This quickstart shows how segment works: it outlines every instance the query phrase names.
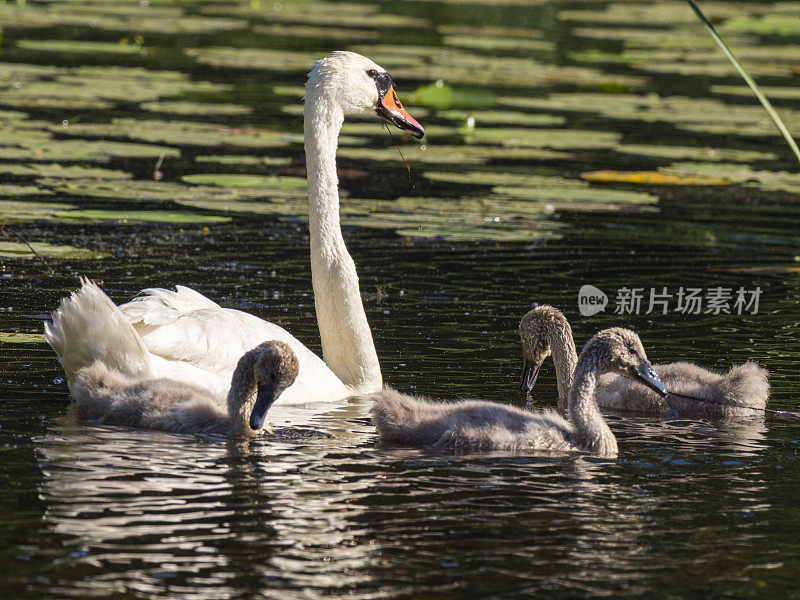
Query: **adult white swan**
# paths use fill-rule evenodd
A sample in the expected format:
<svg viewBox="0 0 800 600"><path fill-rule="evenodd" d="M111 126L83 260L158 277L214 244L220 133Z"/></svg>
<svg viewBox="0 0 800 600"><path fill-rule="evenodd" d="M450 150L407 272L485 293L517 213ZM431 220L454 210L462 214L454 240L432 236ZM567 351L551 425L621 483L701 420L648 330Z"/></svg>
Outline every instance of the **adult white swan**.
<svg viewBox="0 0 800 600"><path fill-rule="evenodd" d="M340 230L338 184L335 155L344 115L376 112L381 118L421 139L425 130L402 107L389 74L371 60L351 52L336 52L316 63L308 77L304 115L304 130L309 196L309 220L312 281L324 362L283 328L243 312L222 307L189 288L177 286L176 291L147 289L143 296L117 308L97 286L84 279L81 289L63 300L44 329L47 340L59 356L70 383L78 370L98 360L132 378L167 378L207 388L224 404L236 364L243 354L265 340L286 341L299 359L299 374L294 384L282 394L280 404L300 404L339 400L351 395L378 391L382 384L380 367L360 295L355 265L347 250Z"/></svg>

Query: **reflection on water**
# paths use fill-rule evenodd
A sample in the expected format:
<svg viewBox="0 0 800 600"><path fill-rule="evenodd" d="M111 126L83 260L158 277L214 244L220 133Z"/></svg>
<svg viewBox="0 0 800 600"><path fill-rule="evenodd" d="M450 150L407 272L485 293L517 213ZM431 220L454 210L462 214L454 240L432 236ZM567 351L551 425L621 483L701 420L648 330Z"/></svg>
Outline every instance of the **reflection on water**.
<svg viewBox="0 0 800 600"><path fill-rule="evenodd" d="M332 593L357 592L360 597L406 597L430 594L440 597L485 597L517 592L551 592L557 595L642 593L686 558L673 555L675 540L690 537L691 572L711 572L718 556L700 551L711 542L721 516L742 521L714 544L721 553L745 548L765 535L755 516L770 511L772 498L756 467L747 473L736 466L759 464L766 449L764 423L720 429L698 423L667 423L617 417L611 421L621 440L621 461L604 461L580 455L560 458L502 455L448 457L414 450L374 448L374 433L364 420L343 411L314 423L313 434L279 427L274 439L245 442L76 425L65 419L35 441L43 478L39 492L46 505L41 535L71 558L57 562L47 577L67 597L90 597L129 593L137 597L204 598L236 597L246 589L265 597L323 597Z"/></svg>

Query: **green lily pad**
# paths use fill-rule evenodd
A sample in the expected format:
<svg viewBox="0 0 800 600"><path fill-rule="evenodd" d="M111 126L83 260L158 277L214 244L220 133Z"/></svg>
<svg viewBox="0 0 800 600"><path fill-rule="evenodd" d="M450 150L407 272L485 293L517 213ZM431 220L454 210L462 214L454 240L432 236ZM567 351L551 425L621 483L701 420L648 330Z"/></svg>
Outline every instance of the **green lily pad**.
<svg viewBox="0 0 800 600"><path fill-rule="evenodd" d="M36 160L47 161L91 161L102 160L108 157L152 158L167 157L180 157L180 151L172 148L154 145L105 141L33 139L23 143L19 143L14 146L0 146L0 159Z"/></svg>
<svg viewBox="0 0 800 600"><path fill-rule="evenodd" d="M716 162L725 161L748 162L760 160L772 160L778 157L773 153L722 148L677 146L621 144L615 147L615 151L622 153L661 158L676 159L686 159Z"/></svg>
<svg viewBox="0 0 800 600"><path fill-rule="evenodd" d="M120 137L148 142L166 143L178 145L219 146L236 146L258 148L286 146L291 143L302 143L303 138L301 134L251 128L233 128L215 124L185 121L143 120L126 118L115 119L110 123L77 123L65 129L53 129L67 135L85 137Z"/></svg>
<svg viewBox="0 0 800 600"><path fill-rule="evenodd" d="M195 157L195 161L199 163L211 163L231 165L256 166L285 166L291 164L291 159L287 157L256 156L244 155L205 155Z"/></svg>
<svg viewBox="0 0 800 600"><path fill-rule="evenodd" d="M47 190L42 190L35 186L25 186L5 184L6 185L0 184L0 197L12 197L38 195L48 195L53 193Z"/></svg>
<svg viewBox="0 0 800 600"><path fill-rule="evenodd" d="M182 181L187 183L201 185L206 185L230 188L246 188L253 189L260 188L297 190L307 188L306 178L298 177L229 174L195 174L183 176Z"/></svg>
<svg viewBox="0 0 800 600"><path fill-rule="evenodd" d="M492 171L444 172L440 171L424 172L423 177L432 181L472 185L497 186L528 186L539 187L543 186L554 187L588 187L587 183L576 179L571 180L556 176L509 172L508 170Z"/></svg>
<svg viewBox="0 0 800 600"><path fill-rule="evenodd" d="M256 69L281 72L288 72L308 70L316 61L325 56L325 52L308 52L266 49L221 47L194 48L188 48L184 50L185 54L199 63L216 67Z"/></svg>
<svg viewBox="0 0 800 600"><path fill-rule="evenodd" d="M36 343L46 343L45 335L37 333L29 333L7 332L0 331L0 344L5 343L13 344Z"/></svg>
<svg viewBox="0 0 800 600"><path fill-rule="evenodd" d="M192 185L188 186L175 183L144 180L107 181L75 180L62 181L58 180L40 180L39 184L44 187L50 187L60 193L80 197L92 197L129 202L161 202L189 200L218 201L231 201L235 200L278 197L291 198L307 198L306 189L276 188L240 188Z"/></svg>
<svg viewBox="0 0 800 600"><path fill-rule="evenodd" d="M601 189L593 187L564 186L531 188L527 187L499 186L492 189L493 193L520 199L534 200L546 203L551 206L553 210L567 209L574 210L616 210L635 207L653 208L659 199L655 196L646 193L612 189Z"/></svg>
<svg viewBox="0 0 800 600"><path fill-rule="evenodd" d="M65 245L55 245L39 242L31 242L30 245L39 256L50 258L71 259L98 259L108 257L108 254L87 249L83 249ZM23 243L14 242L0 241L0 257L15 258L33 258L36 256L27 245Z"/></svg>
<svg viewBox="0 0 800 600"><path fill-rule="evenodd" d="M0 173L21 176L50 177L60 177L66 179L84 178L105 179L124 179L132 177L129 173L117 170L112 170L94 167L74 166L67 166L56 163L40 164L33 163L25 164L0 164Z"/></svg>
<svg viewBox="0 0 800 600"><path fill-rule="evenodd" d="M764 95L773 100L782 99L800 100L800 88L794 87L768 86L759 86ZM746 85L713 85L709 88L712 93L732 96L753 98L753 91Z"/></svg>
<svg viewBox="0 0 800 600"><path fill-rule="evenodd" d="M612 132L581 130L502 128L476 128L463 136L471 143L498 144L513 147L535 147L559 149L588 149L611 148L618 144L622 135Z"/></svg>
<svg viewBox="0 0 800 600"><path fill-rule="evenodd" d="M10 223L52 219L56 213L69 210L75 207L68 204L24 201L2 200L0 203L0 223Z"/></svg>
<svg viewBox="0 0 800 600"><path fill-rule="evenodd" d="M411 105L420 105L437 109L460 108L482 108L496 105L496 97L489 91L476 88L459 88L446 85L442 80L438 80L433 84L420 87L410 94L402 96Z"/></svg>
<svg viewBox="0 0 800 600"><path fill-rule="evenodd" d="M800 23L795 9L788 14L768 14L761 17L742 16L734 16L725 22L721 27L722 32L741 33L749 33L768 36L773 35L788 37L800 36Z"/></svg>
<svg viewBox="0 0 800 600"><path fill-rule="evenodd" d="M516 160L543 160L568 159L572 157L570 153L534 148L508 148L495 146L445 145L418 144L413 146L401 146L399 153L397 148L339 148L337 155L341 158L361 160L371 160L383 162L390 161L429 164L484 164L489 160L495 159Z"/></svg>
<svg viewBox="0 0 800 600"><path fill-rule="evenodd" d="M551 95L545 98L501 97L498 102L504 105L523 108L594 113L610 118L650 122L665 121L684 129L720 133L738 133L742 135L779 135L760 105L731 105L716 99L701 99L676 96L662 97L657 95L565 93ZM778 109L779 114L789 126L800 122L800 112L788 109Z"/></svg>
<svg viewBox="0 0 800 600"><path fill-rule="evenodd" d="M257 1L238 4L225 4L205 6L200 9L203 14L216 14L242 16L263 20L270 23L281 22L300 23L331 28L341 27L364 27L367 22L370 28L394 28L423 27L428 23L423 19L408 16L383 13L378 5L374 5L344 2L291 2L262 2Z"/></svg>
<svg viewBox="0 0 800 600"><path fill-rule="evenodd" d="M309 38L315 41L322 39L343 40L348 42L378 39L378 32L374 30L324 26L298 25L276 23L269 25L257 25L252 28L253 33L262 35L293 38Z"/></svg>
<svg viewBox="0 0 800 600"><path fill-rule="evenodd" d="M466 121L472 117L475 126L480 126L484 124L495 125L519 125L524 126L563 125L566 121L562 115L538 114L510 111L476 111L454 110L446 110L436 112L438 117L453 121Z"/></svg>
<svg viewBox="0 0 800 600"><path fill-rule="evenodd" d="M140 108L152 112L182 115L240 115L249 114L253 111L247 107L235 104L226 103L204 103L172 101L163 101L159 102L148 102L140 104Z"/></svg>
<svg viewBox="0 0 800 600"><path fill-rule="evenodd" d="M55 52L61 54L123 54L132 55L141 54L147 51L138 45L115 43L68 40L20 40L16 42L16 46L20 48L34 50L38 52Z"/></svg>
<svg viewBox="0 0 800 600"><path fill-rule="evenodd" d="M675 163L667 167L658 169L665 173L684 175L693 175L715 177L722 177L736 183L750 187L768 191L783 191L796 194L800 192L800 173L761 171L757 171L746 165L719 163L714 164L702 163Z"/></svg>
<svg viewBox="0 0 800 600"><path fill-rule="evenodd" d="M478 50L497 51L502 52L506 51L523 52L532 50L545 51L553 50L553 43L547 40L533 39L506 38L494 36L466 35L447 35L442 38L442 43L446 46L465 48Z"/></svg>
<svg viewBox="0 0 800 600"><path fill-rule="evenodd" d="M73 210L65 212L59 212L54 215L58 218L91 221L112 221L118 223L142 222L186 224L191 223L212 223L231 222L230 218L221 216L203 215L186 212L152 211L127 211L90 209L92 210Z"/></svg>

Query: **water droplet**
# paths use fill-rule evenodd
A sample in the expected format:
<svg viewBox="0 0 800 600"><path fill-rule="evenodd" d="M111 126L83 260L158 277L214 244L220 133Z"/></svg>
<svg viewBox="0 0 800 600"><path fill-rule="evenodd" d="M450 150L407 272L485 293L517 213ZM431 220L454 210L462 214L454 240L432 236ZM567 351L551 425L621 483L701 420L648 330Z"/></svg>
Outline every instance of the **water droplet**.
<svg viewBox="0 0 800 600"><path fill-rule="evenodd" d="M64 383L65 379L61 377L57 377L53 379L53 383L57 385Z"/></svg>

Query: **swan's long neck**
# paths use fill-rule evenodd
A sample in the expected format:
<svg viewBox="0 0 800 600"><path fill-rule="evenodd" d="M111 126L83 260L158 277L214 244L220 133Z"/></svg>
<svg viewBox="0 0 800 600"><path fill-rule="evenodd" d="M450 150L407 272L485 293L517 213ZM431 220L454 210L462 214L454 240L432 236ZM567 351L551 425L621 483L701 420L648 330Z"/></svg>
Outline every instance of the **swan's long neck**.
<svg viewBox="0 0 800 600"><path fill-rule="evenodd" d="M558 394L558 408L560 412L566 413L568 408L568 400L578 359L571 329L567 325L567 329L560 327L552 333L548 341L556 371Z"/></svg>
<svg viewBox="0 0 800 600"><path fill-rule="evenodd" d="M250 415L255 404L257 391L257 386L254 373L254 360L249 352L241 358L233 374L231 384L227 398L228 413L230 421L230 435L246 435L252 433L249 424Z"/></svg>
<svg viewBox="0 0 800 600"><path fill-rule="evenodd" d="M583 448L590 451L597 451L600 447L607 451L612 448L615 453L617 446L616 439L601 414L594 398L594 394L597 376L597 369L594 360L589 360L578 366L569 395L569 417Z"/></svg>
<svg viewBox="0 0 800 600"><path fill-rule="evenodd" d="M324 86L307 86L304 120L305 149L309 192L309 218L312 279L317 319L321 337L324 361L339 379L355 393L366 393L380 390L382 383L379 362L361 299L357 274L354 263L346 248L340 228L338 182L336 167L336 153L339 132L345 118L340 107L325 94Z"/></svg>

